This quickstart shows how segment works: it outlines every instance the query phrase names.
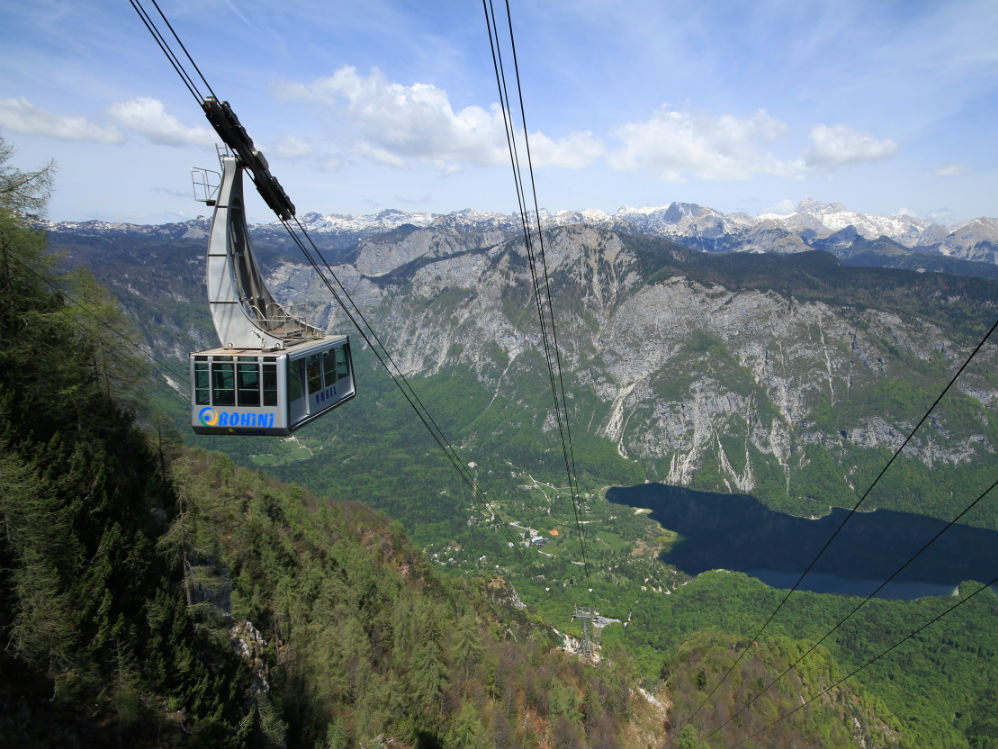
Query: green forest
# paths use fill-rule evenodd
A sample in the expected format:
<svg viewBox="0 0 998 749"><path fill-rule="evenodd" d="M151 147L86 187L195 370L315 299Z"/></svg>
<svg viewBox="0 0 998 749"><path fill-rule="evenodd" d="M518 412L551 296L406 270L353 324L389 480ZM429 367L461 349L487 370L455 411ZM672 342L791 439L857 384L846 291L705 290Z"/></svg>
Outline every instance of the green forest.
<svg viewBox="0 0 998 749"><path fill-rule="evenodd" d="M233 456L186 446L163 395L150 396L150 369L137 332L112 296L85 270L65 274L25 216L43 209L52 169L25 174L5 165L7 151L0 154L0 746L458 747L771 746L998 746L995 595L970 581L955 597L871 602L805 658L800 659L858 600L799 592L741 661L735 660L783 594L743 575L717 571L690 579L656 559L671 536L642 514L621 515L599 495L600 483L638 481L642 475L599 439L579 441L585 509L597 521L587 541L602 572L593 582L592 599L604 614L620 620L603 628L598 665L562 649L562 634L580 635L570 611L586 597L567 509L545 449L528 441L509 446L524 462L507 466L520 488L504 499L531 528L561 531L540 563L512 554L494 529L480 522L458 479L444 475L413 426L371 397L349 404L354 427L382 435L377 453L346 449L348 431L330 444L349 465L349 480L331 460L318 488L290 483L303 457L290 442L276 458L239 440ZM957 601L967 602L849 679L845 677ZM474 405L453 397L441 417L447 425L459 422ZM426 382L431 401L445 403L452 380ZM495 494L508 482L483 471L482 485ZM794 666L771 690L759 691ZM468 399L481 397L468 381Z"/></svg>

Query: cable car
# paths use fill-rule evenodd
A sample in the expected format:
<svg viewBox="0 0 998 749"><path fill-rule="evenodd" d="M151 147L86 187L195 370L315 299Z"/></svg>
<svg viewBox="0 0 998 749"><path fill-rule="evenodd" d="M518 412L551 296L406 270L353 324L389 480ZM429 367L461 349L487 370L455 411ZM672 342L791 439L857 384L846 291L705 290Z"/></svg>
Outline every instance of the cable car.
<svg viewBox="0 0 998 749"><path fill-rule="evenodd" d="M191 354L192 406L192 428L198 434L238 434L287 435L353 397L355 393L348 337L340 335L305 342L274 352L251 349L217 348Z"/></svg>
<svg viewBox="0 0 998 749"><path fill-rule="evenodd" d="M209 97L203 104L209 119L232 150L220 154L222 174L196 169L192 172L196 200L215 206L207 252L207 283L210 311L221 346L189 354L191 390L191 427L198 434L253 435L287 435L356 396L348 335L327 335L277 302L266 287L251 252L243 198L242 171L249 169L262 196L284 221L294 215L294 208L227 104ZM220 177L220 184L213 186L211 176Z"/></svg>

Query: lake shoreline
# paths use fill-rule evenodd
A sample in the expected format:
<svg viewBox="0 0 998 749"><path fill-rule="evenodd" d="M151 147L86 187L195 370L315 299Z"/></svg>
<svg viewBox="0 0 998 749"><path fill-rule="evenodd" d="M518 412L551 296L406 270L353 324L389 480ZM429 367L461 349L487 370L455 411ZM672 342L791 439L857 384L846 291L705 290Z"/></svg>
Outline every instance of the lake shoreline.
<svg viewBox="0 0 998 749"><path fill-rule="evenodd" d="M681 537L675 545L658 558L692 576L718 568L741 571L775 588L791 588L813 560L817 562L798 587L815 592L864 596L869 595L946 525L945 521L883 508L853 515L820 558L814 558L849 514L847 509L832 507L824 517L806 518L772 510L750 495L709 493L657 483L648 483L629 487L608 487L603 494L609 502L646 511L650 518ZM994 549L998 547L998 533L986 529L955 524L926 548L876 595L881 598L905 600L926 596L950 595L963 580L992 580L998 564Z"/></svg>

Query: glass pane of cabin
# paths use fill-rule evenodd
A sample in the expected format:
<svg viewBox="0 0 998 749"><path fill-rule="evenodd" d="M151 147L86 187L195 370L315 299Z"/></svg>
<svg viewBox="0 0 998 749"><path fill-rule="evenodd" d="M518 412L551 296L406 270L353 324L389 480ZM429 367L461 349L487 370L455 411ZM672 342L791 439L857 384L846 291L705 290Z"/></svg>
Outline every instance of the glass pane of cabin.
<svg viewBox="0 0 998 749"><path fill-rule="evenodd" d="M338 378L346 378L349 374L349 368L347 360L345 347L339 347L335 349Z"/></svg>
<svg viewBox="0 0 998 749"><path fill-rule="evenodd" d="M235 405L235 388L234 367L233 363L212 362L212 393L214 405L229 406Z"/></svg>
<svg viewBox="0 0 998 749"><path fill-rule="evenodd" d="M262 366L263 401L263 406L277 406L277 380L276 363L265 362Z"/></svg>
<svg viewBox="0 0 998 749"><path fill-rule="evenodd" d="M210 389L209 366L207 360L195 360L195 405L208 405L210 402Z"/></svg>
<svg viewBox="0 0 998 749"><path fill-rule="evenodd" d="M238 405L260 407L260 388L259 365L255 362L252 363L238 363L237 370Z"/></svg>
<svg viewBox="0 0 998 749"><path fill-rule="evenodd" d="M322 390L321 365L321 354L312 354L307 357L306 362L308 389L309 395Z"/></svg>
<svg viewBox="0 0 998 749"><path fill-rule="evenodd" d="M287 375L288 411L288 422L291 429L308 415L308 402L304 395L305 380L304 375L305 359L299 359L292 361L288 361Z"/></svg>
<svg viewBox="0 0 998 749"><path fill-rule="evenodd" d="M304 395L302 372L301 368L304 362L300 360L288 361L287 382L288 400L291 402L302 399Z"/></svg>
<svg viewBox="0 0 998 749"><path fill-rule="evenodd" d="M334 350L322 352L323 362L324 382L327 387L336 383L337 379L335 356Z"/></svg>

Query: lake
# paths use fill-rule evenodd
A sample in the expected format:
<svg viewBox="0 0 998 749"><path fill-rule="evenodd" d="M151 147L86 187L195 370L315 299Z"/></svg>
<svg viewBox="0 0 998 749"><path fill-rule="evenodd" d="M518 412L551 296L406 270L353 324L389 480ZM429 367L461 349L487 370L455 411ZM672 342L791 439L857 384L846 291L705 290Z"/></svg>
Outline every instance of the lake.
<svg viewBox="0 0 998 749"><path fill-rule="evenodd" d="M608 489L607 498L614 503L651 510L651 518L682 536L660 559L692 575L715 568L741 571L774 587L790 588L849 512L837 507L829 514L813 520L772 511L751 496L708 493L658 484ZM870 513L856 512L798 588L817 592L867 596L947 523L920 515L879 509ZM956 524L945 533L876 596L883 598L906 599L951 593L962 580L988 581L998 576L998 532Z"/></svg>

